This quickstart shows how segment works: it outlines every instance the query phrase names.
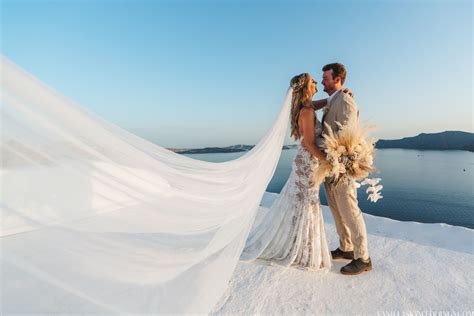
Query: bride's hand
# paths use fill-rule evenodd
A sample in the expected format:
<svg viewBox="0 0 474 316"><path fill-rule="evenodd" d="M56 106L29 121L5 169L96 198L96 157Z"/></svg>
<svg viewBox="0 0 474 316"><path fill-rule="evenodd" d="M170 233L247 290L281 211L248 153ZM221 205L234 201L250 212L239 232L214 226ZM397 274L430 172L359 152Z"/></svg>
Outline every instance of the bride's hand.
<svg viewBox="0 0 474 316"><path fill-rule="evenodd" d="M313 155L312 154L312 158L321 162L327 162L327 158L324 156L320 157Z"/></svg>
<svg viewBox="0 0 474 316"><path fill-rule="evenodd" d="M353 94L348 88L345 88L341 91L346 94L347 94L353 98L355 99L355 98Z"/></svg>

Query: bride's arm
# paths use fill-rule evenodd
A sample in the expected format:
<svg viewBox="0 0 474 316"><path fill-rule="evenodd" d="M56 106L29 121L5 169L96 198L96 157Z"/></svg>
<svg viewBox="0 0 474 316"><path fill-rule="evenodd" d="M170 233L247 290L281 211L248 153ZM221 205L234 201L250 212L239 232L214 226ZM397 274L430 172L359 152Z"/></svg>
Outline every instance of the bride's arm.
<svg viewBox="0 0 474 316"><path fill-rule="evenodd" d="M327 105L327 99L328 98L324 99L313 101L311 103L312 108L316 111L322 108Z"/></svg>
<svg viewBox="0 0 474 316"><path fill-rule="evenodd" d="M311 102L311 104L312 108L316 111L322 108L327 105L327 100L329 99L325 98L327 99L322 99L314 101ZM353 98L354 98L353 94L348 88L344 88L342 92L349 95Z"/></svg>
<svg viewBox="0 0 474 316"><path fill-rule="evenodd" d="M313 110L310 108L303 108L301 111L300 116L303 132L303 139L304 147L310 152L312 156L314 156L320 160L326 160L326 157L319 149L315 144L315 129L314 131L315 124L314 119L315 121L315 116Z"/></svg>

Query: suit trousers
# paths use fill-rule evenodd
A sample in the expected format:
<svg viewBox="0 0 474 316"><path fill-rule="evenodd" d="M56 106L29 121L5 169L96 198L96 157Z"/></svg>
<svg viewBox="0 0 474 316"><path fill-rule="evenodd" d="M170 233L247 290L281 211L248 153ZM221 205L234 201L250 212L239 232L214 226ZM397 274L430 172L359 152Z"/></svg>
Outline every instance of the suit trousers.
<svg viewBox="0 0 474 316"><path fill-rule="evenodd" d="M332 212L337 232L339 236L340 246L339 248L344 251L354 251L354 259L361 258L366 261L369 257L367 242L367 234L365 222L361 211L358 205L357 194L357 190L354 182L348 183L341 183L336 186L333 182L331 178L327 178L324 183L325 191L329 206Z"/></svg>

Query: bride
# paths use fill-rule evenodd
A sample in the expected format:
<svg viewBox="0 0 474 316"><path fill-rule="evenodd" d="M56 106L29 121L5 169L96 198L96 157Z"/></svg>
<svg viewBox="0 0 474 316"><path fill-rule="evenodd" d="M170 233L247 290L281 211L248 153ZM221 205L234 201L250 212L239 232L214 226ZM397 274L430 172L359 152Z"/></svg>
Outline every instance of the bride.
<svg viewBox="0 0 474 316"><path fill-rule="evenodd" d="M316 138L321 136L321 122L317 119L314 109L311 105L313 96L317 91L316 82L309 73L303 73L292 78L289 85L293 88L291 106L291 135L298 142L297 151L292 163L292 171L280 194L273 203L263 221L256 222L249 235L241 259L245 260L264 259L286 266L294 266L307 270L329 270L331 264L319 196L320 185L315 183L312 178L321 161L325 159L325 155L315 145Z"/></svg>

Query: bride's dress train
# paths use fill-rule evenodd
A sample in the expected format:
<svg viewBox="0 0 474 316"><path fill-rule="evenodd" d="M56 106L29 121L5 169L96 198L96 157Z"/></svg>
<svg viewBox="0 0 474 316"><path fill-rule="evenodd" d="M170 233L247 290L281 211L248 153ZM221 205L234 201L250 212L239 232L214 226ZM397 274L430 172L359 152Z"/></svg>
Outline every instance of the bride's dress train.
<svg viewBox="0 0 474 316"><path fill-rule="evenodd" d="M241 259L248 260L259 258L268 260L286 266L291 266L311 270L324 270L328 271L331 266L330 254L328 248L319 195L319 186L313 182L312 178L319 165L318 160L312 159L311 155L302 145L300 140L297 146L297 152L293 160L291 173L281 192L266 214L260 214L261 218L256 220L248 238ZM316 136L320 138L321 125L319 121L315 130ZM261 207L260 212L266 211Z"/></svg>

